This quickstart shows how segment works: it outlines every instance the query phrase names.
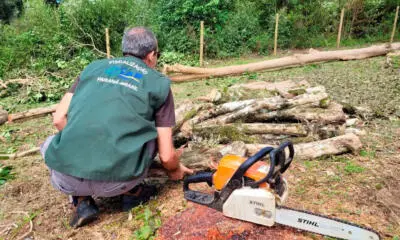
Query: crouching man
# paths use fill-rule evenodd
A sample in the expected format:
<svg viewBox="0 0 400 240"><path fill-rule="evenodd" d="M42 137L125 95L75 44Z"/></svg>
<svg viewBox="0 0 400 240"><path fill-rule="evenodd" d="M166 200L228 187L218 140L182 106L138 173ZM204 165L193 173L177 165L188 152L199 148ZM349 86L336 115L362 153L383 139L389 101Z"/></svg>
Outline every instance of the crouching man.
<svg viewBox="0 0 400 240"><path fill-rule="evenodd" d="M60 131L56 135L49 137L40 149L51 174L51 183L57 189L71 196L76 209L70 223L71 227L81 227L97 218L99 210L91 196L111 197L123 194L122 201L122 210L127 210L150 199L157 189L142 183L158 150L158 152L163 166L172 180L182 179L185 174L192 174L191 170L182 165L179 160L180 152L175 150L172 139L172 128L175 124L174 105L169 78L154 70L159 56L157 40L152 32L142 27L136 27L124 32L122 47L124 57L94 61L84 69L69 91L62 99L53 116L54 125Z"/></svg>

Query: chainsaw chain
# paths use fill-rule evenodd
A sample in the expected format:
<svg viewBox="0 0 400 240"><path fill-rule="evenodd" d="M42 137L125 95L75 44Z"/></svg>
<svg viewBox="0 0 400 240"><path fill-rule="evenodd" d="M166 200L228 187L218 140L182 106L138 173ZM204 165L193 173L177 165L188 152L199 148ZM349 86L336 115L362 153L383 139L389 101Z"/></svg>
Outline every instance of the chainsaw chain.
<svg viewBox="0 0 400 240"><path fill-rule="evenodd" d="M346 224L360 228L376 233L378 236L379 240L381 239L379 233L371 228L358 225L344 220L333 217L331 217L324 215L316 213L311 212L306 210L301 210L288 207L284 206L277 206L277 208L286 209L301 212L316 216L317 216L329 219ZM306 231L305 229L304 231ZM312 233L314 233L313 231ZM334 237L333 235L332 237Z"/></svg>

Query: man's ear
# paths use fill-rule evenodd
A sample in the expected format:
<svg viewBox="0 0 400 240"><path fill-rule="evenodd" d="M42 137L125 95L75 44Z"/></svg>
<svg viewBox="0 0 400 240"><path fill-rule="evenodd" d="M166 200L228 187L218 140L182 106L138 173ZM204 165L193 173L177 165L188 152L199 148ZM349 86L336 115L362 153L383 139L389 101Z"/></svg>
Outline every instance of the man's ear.
<svg viewBox="0 0 400 240"><path fill-rule="evenodd" d="M150 60L154 57L155 53L155 51L152 51L148 53L145 57L145 59Z"/></svg>

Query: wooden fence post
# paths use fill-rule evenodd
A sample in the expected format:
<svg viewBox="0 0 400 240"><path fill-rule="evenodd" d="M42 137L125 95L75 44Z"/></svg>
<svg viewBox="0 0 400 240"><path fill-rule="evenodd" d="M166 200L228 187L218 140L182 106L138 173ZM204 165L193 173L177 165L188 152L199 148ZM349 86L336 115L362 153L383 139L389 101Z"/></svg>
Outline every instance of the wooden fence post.
<svg viewBox="0 0 400 240"><path fill-rule="evenodd" d="M204 40L204 21L201 21L200 24L200 57L199 59L200 63L200 67L204 66L203 65L203 56Z"/></svg>
<svg viewBox="0 0 400 240"><path fill-rule="evenodd" d="M109 29L107 28L105 29L106 41L106 49L107 57L109 60L110 56L110 50L109 35Z"/></svg>
<svg viewBox="0 0 400 240"><path fill-rule="evenodd" d="M393 26L393 28L391 36L390 43L394 42L393 41L396 30L397 23L399 10L399 6L397 6L396 11L395 18Z"/></svg>
<svg viewBox="0 0 400 240"><path fill-rule="evenodd" d="M275 32L274 41L274 56L278 55L277 54L277 44L278 34L279 18L279 13L277 13L276 16Z"/></svg>
<svg viewBox="0 0 400 240"><path fill-rule="evenodd" d="M341 11L340 21L338 33L337 42L337 48L341 47L340 46L341 36L343 24L344 14L345 9L343 7Z"/></svg>

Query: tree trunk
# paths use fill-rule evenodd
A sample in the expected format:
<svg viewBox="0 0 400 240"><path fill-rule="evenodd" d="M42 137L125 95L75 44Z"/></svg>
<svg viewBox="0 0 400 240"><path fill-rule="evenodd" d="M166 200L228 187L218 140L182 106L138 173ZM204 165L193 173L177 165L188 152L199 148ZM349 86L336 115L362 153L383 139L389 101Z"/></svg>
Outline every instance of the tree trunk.
<svg viewBox="0 0 400 240"><path fill-rule="evenodd" d="M55 112L57 105L58 104L55 104L50 106L41 108L32 109L22 112L8 115L8 121L11 122L16 120L34 117L37 117L46 114L50 113Z"/></svg>
<svg viewBox="0 0 400 240"><path fill-rule="evenodd" d="M210 77L215 77L241 74L247 72L254 72L263 70L287 68L287 67L300 66L311 63L342 60L355 60L384 55L393 50L400 50L400 43L392 43L391 46L387 44L377 45L365 48L344 50L314 52L309 54L296 54L291 56L270 60L254 63L224 67L214 68L206 68L190 67L181 65L167 66L165 68L166 72L188 74L190 75L184 75L170 76L172 81L183 81L192 80Z"/></svg>

